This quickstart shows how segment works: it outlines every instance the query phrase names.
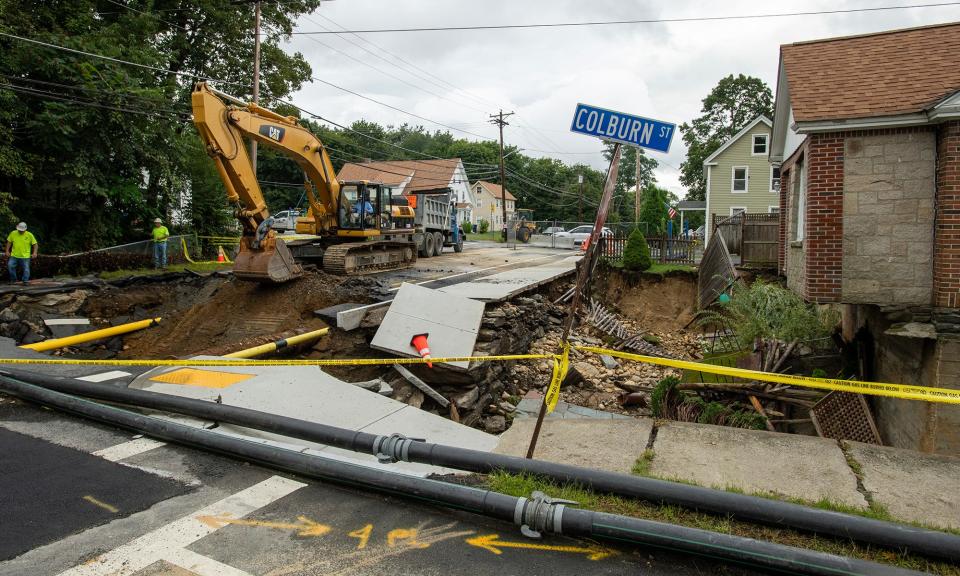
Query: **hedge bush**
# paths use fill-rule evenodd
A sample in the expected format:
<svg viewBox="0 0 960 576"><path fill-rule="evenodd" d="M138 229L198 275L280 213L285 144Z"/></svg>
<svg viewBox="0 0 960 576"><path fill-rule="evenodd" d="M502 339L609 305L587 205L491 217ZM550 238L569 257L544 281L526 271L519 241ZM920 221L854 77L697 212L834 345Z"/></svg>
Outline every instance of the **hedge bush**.
<svg viewBox="0 0 960 576"><path fill-rule="evenodd" d="M627 240L623 255L623 265L626 270L643 271L649 269L652 263L648 246L644 235L638 228L634 228Z"/></svg>

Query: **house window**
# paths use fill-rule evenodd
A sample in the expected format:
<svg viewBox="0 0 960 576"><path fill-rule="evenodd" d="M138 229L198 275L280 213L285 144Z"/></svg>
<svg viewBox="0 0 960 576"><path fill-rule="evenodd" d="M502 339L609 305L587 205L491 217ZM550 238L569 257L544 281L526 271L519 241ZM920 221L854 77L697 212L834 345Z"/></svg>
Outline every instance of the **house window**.
<svg viewBox="0 0 960 576"><path fill-rule="evenodd" d="M797 167L799 174L799 179L797 179L797 187L796 191L797 199L797 211L795 237L795 241L802 241L804 237L806 202L807 191L806 190L806 181L805 166L798 162Z"/></svg>
<svg viewBox="0 0 960 576"><path fill-rule="evenodd" d="M767 148L768 134L754 134L752 138L752 155L767 155Z"/></svg>
<svg viewBox="0 0 960 576"><path fill-rule="evenodd" d="M732 168L732 187L731 189L733 193L743 193L747 192L748 170L749 170L747 166L736 166Z"/></svg>
<svg viewBox="0 0 960 576"><path fill-rule="evenodd" d="M770 191L775 193L779 192L780 188L781 173L779 166L771 166L771 170Z"/></svg>
<svg viewBox="0 0 960 576"><path fill-rule="evenodd" d="M779 214L779 206L768 206L768 213L771 214Z"/></svg>
<svg viewBox="0 0 960 576"><path fill-rule="evenodd" d="M733 206L731 207L730 208L730 216L734 216L738 214L739 213L746 213L747 211L747 207L741 207L743 206L735 207L737 206Z"/></svg>

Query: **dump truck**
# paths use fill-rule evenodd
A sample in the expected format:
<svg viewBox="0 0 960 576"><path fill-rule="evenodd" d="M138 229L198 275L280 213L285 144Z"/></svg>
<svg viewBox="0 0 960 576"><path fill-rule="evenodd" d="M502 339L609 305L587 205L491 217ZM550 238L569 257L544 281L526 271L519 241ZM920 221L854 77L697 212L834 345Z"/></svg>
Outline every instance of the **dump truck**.
<svg viewBox="0 0 960 576"><path fill-rule="evenodd" d="M439 256L442 252L444 247L452 247L456 253L462 252L464 233L457 222L455 200L454 194L449 191L445 193L414 193L406 195L409 205L414 208L414 241L418 248L418 256L423 257Z"/></svg>

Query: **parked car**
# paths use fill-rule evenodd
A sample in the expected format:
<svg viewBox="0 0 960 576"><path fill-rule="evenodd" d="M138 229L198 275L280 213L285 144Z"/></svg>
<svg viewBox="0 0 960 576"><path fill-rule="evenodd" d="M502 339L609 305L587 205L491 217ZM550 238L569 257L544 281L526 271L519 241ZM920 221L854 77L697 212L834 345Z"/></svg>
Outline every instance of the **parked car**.
<svg viewBox="0 0 960 576"><path fill-rule="evenodd" d="M547 235L553 235L567 231L561 226L549 226L543 230L542 234Z"/></svg>
<svg viewBox="0 0 960 576"><path fill-rule="evenodd" d="M295 231L297 218L304 215L300 210L292 209L281 211L273 215L274 221L272 228L279 231Z"/></svg>
<svg viewBox="0 0 960 576"><path fill-rule="evenodd" d="M593 225L583 225L574 228L568 231L554 233L554 237L559 238L565 238L572 237L574 240L574 245L578 246L583 243L586 239L590 237L594 227ZM613 237L614 235L613 231L607 227L603 227L601 233L602 237Z"/></svg>

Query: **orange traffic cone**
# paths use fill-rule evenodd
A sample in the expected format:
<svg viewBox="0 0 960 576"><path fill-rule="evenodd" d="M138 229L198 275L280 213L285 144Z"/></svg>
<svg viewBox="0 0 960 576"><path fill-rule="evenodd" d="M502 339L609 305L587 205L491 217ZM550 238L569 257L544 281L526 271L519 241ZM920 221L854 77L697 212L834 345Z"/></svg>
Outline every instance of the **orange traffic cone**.
<svg viewBox="0 0 960 576"><path fill-rule="evenodd" d="M226 260L225 254L222 246L218 246L218 250L217 261L219 263L224 263Z"/></svg>
<svg viewBox="0 0 960 576"><path fill-rule="evenodd" d="M425 333L412 336L411 344L417 351L421 358L428 359L427 364L428 368L432 368L432 364L429 360L431 356L429 345L427 339L429 335Z"/></svg>
<svg viewBox="0 0 960 576"><path fill-rule="evenodd" d="M591 237L592 236L588 236L581 245L581 251L586 252L589 246Z"/></svg>

